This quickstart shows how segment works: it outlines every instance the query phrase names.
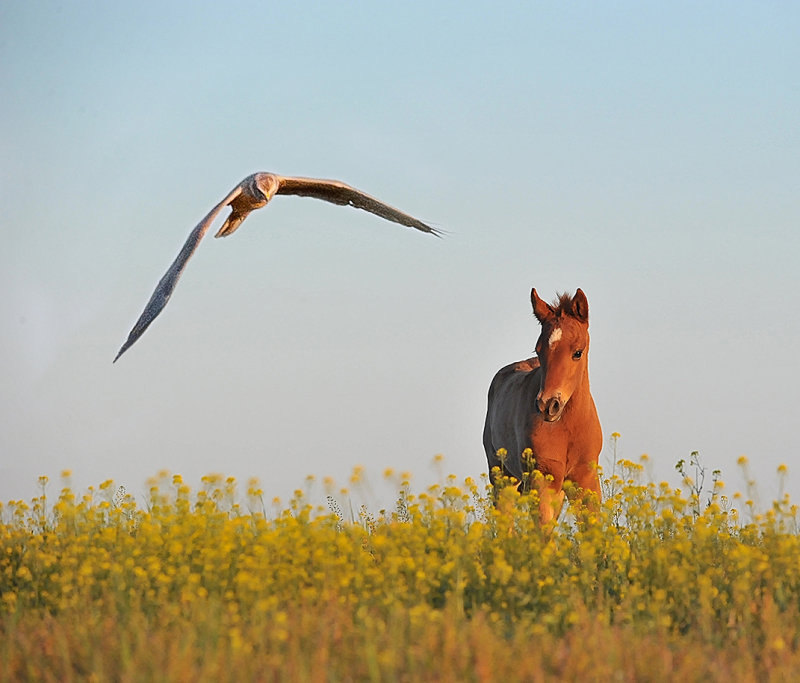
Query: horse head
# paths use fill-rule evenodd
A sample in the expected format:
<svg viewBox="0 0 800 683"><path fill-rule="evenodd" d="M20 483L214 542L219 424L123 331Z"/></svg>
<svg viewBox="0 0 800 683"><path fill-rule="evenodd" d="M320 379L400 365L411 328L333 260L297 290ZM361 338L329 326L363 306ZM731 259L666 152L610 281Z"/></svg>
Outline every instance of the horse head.
<svg viewBox="0 0 800 683"><path fill-rule="evenodd" d="M545 421L554 422L560 419L570 399L588 376L588 351L589 345L588 322L588 302L582 290L578 289L573 297L563 293L552 306L540 299L534 287L530 293L534 314L543 328L536 344L536 351L541 367L541 383L535 405Z"/></svg>

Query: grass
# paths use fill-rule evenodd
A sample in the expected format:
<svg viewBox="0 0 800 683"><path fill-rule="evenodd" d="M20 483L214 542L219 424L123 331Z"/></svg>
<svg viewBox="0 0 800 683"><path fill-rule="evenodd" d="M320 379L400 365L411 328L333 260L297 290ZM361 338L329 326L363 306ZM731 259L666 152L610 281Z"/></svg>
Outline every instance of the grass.
<svg viewBox="0 0 800 683"><path fill-rule="evenodd" d="M352 681L631 680L790 680L800 668L800 545L797 510L785 496L761 514L747 497L726 498L718 475L704 491L699 459L683 464L684 490L644 480L642 464L616 460L604 482L605 500L598 514L577 511L549 529L538 527L536 495L520 496L510 486L499 491L496 507L484 482L448 480L416 494L402 481L394 510L343 514L335 498L326 508L311 505L301 492L274 514L267 515L256 481L239 497L234 480L208 476L194 493L178 476L154 481L144 508L108 481L78 497L67 485L52 502L42 478L42 494L30 502L9 502L0 511L0 680Z"/></svg>

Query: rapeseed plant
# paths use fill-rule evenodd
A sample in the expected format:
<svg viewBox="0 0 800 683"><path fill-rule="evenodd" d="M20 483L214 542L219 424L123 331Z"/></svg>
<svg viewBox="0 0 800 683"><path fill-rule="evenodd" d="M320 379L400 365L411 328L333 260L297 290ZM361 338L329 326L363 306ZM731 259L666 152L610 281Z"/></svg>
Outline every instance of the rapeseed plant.
<svg viewBox="0 0 800 683"><path fill-rule="evenodd" d="M763 514L744 500L728 500L718 475L705 491L700 460L694 455L681 489L644 480L644 465L616 457L604 482L605 502L589 515L577 505L555 525L539 527L537 493L521 494L511 485L493 492L485 479L458 481L453 475L415 493L408 473L384 473L399 486L395 510L342 512L335 483L324 479L328 508L309 503L313 480L268 516L258 481L249 480L243 505L233 479L209 474L194 493L180 476L161 472L152 481L143 507L108 480L79 497L66 482L55 502L47 497L47 478L40 479L41 493L29 503L14 500L0 507L0 681L25 679L294 680L498 680L685 678L689 680L750 680L787 677L800 666L800 552L796 508L784 494ZM348 484L363 483L364 469L356 469Z"/></svg>

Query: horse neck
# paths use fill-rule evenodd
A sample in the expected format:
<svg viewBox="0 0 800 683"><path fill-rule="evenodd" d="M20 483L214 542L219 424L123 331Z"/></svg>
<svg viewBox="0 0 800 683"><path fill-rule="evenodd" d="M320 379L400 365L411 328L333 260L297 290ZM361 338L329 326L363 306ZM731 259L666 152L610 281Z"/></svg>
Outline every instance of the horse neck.
<svg viewBox="0 0 800 683"><path fill-rule="evenodd" d="M577 387L570 399L570 403L576 401L575 407L588 407L593 405L593 400L591 396L589 379L588 362L587 362L582 369L581 378Z"/></svg>

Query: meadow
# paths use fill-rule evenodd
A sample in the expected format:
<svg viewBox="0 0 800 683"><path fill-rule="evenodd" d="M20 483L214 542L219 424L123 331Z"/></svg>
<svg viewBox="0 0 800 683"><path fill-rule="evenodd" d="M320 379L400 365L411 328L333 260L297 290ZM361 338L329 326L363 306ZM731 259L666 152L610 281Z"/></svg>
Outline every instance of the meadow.
<svg viewBox="0 0 800 683"><path fill-rule="evenodd" d="M643 462L618 461L604 476L605 499L598 513L573 507L555 526L539 527L535 494L520 496L512 486L501 488L495 501L485 481L447 479L415 493L404 475L385 474L397 484L397 501L391 510L350 509L346 491L332 490L327 504L312 504L301 490L287 504L265 503L255 480L240 492L234 480L209 475L194 492L179 476L163 474L151 482L148 498L142 505L110 481L77 495L65 480L58 496L47 495L51 485L42 477L42 494L28 502L11 501L0 508L0 681L166 680L171 681L649 681L791 681L800 671L800 541L797 509L785 495L762 512L746 494L727 496L717 473L706 486L702 467L695 459L678 465L684 477L682 487L648 481Z"/></svg>

